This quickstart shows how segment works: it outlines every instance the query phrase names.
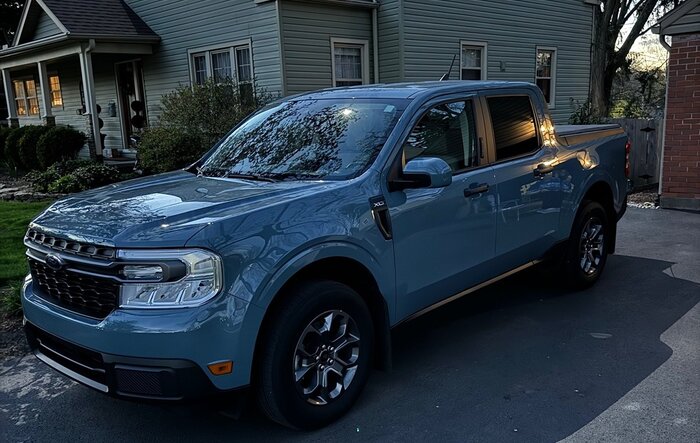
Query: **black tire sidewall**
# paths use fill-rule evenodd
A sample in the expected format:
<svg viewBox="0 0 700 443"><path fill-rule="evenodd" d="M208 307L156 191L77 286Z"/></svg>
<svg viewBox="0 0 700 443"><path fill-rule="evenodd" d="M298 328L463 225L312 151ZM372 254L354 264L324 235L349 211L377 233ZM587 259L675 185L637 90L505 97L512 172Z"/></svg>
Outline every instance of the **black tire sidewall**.
<svg viewBox="0 0 700 443"><path fill-rule="evenodd" d="M338 282L326 281L320 281L305 284L293 290L291 296L278 312L273 321L274 329L262 345L269 346L260 364L261 382L266 391L260 394L267 396L267 401L273 404L279 417L271 416L272 419L298 429L314 429L325 425L337 419L350 409L359 396L369 376L373 352L374 332L370 313L361 297L351 288ZM319 406L308 403L297 390L293 377L293 359L297 343L305 327L317 316L329 310L342 310L352 317L358 328L360 335L360 357L356 374L348 389L327 405Z"/></svg>
<svg viewBox="0 0 700 443"><path fill-rule="evenodd" d="M582 208L575 221L568 243L566 259L564 265L564 273L568 285L575 289L584 289L589 287L595 283L601 276L604 270L607 261L609 242L612 227L607 214L603 206L596 202L590 201L582 203ZM603 233L605 237L604 252L597 270L591 274L586 274L580 266L580 244L582 232L588 221L594 217L600 218L603 228Z"/></svg>

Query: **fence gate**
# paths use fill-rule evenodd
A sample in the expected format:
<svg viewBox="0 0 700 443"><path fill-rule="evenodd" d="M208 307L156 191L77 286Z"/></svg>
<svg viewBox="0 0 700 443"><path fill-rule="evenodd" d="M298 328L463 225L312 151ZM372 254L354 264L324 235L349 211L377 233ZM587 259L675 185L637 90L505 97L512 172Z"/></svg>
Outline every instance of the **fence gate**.
<svg viewBox="0 0 700 443"><path fill-rule="evenodd" d="M663 129L663 120L641 119L611 119L615 123L620 124L627 134L631 141L632 148L630 156L630 176L635 190L640 190L654 188L659 182Z"/></svg>

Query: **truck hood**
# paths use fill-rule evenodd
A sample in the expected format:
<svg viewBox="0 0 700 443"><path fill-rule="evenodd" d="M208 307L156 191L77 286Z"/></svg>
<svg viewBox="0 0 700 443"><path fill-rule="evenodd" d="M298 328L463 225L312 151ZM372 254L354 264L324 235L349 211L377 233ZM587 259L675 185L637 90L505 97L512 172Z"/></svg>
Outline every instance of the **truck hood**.
<svg viewBox="0 0 700 443"><path fill-rule="evenodd" d="M183 247L190 237L207 225L220 219L266 206L306 195L316 188L330 185L334 182L311 181L263 182L201 177L182 171L128 181L70 196L55 203L33 220L31 227L62 237L95 244L122 247Z"/></svg>

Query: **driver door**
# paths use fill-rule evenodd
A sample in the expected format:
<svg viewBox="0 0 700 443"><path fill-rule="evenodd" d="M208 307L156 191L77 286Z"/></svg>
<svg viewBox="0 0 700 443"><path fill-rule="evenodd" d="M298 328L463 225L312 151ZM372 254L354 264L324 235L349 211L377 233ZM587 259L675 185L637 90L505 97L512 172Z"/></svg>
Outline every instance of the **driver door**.
<svg viewBox="0 0 700 443"><path fill-rule="evenodd" d="M452 184L442 188L407 189L388 193L387 198L392 222L395 256L398 318L402 318L440 301L489 278L487 262L494 258L496 225L496 186L492 170L486 159L482 158L473 101L468 99L436 104L427 110L415 125L403 146L401 157L402 167L416 157L438 157L445 161L453 171Z"/></svg>

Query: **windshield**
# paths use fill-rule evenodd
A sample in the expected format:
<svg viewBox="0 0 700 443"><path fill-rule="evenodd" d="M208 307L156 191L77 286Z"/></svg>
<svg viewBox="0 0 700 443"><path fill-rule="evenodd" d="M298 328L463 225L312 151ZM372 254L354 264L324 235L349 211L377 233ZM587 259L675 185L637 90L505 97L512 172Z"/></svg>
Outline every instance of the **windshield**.
<svg viewBox="0 0 700 443"><path fill-rule="evenodd" d="M395 100L371 100L349 99L329 100L307 99L282 102L271 106L254 115L226 137L199 170L202 175L222 177L242 177L262 179L325 179L340 180L352 178L364 172L375 158L397 121L403 109L402 102Z"/></svg>

